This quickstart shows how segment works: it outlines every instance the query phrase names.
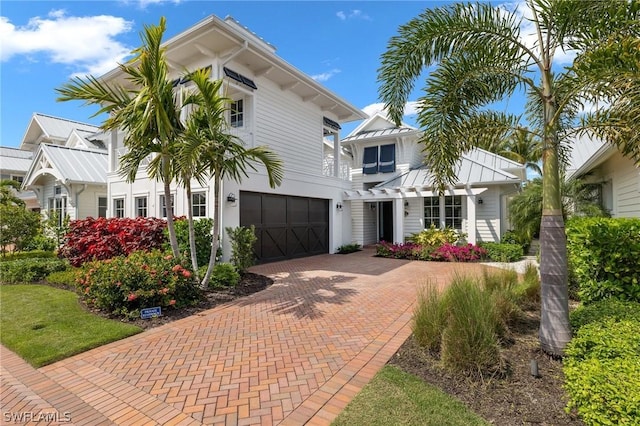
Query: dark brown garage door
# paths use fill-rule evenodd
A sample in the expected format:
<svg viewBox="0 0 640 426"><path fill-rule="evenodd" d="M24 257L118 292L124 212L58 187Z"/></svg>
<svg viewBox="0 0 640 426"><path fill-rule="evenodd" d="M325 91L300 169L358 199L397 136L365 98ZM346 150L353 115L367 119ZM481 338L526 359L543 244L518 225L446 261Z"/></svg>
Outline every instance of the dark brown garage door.
<svg viewBox="0 0 640 426"><path fill-rule="evenodd" d="M253 224L256 228L257 242L255 248L256 255L260 263L325 253L329 252L329 223L328 200L320 199L247 192L240 192L240 226L249 226Z"/></svg>

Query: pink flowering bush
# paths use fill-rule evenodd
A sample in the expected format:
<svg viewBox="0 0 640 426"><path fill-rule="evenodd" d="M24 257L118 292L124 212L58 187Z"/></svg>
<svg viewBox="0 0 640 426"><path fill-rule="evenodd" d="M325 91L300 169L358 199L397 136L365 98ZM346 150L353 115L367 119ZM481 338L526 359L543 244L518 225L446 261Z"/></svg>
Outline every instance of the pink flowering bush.
<svg viewBox="0 0 640 426"><path fill-rule="evenodd" d="M460 246L449 243L445 243L439 246L423 245L414 242L398 243L390 243L382 241L376 247L376 252L377 256L401 259L466 262L478 261L487 256L486 250L478 246L470 244Z"/></svg>
<svg viewBox="0 0 640 426"><path fill-rule="evenodd" d="M136 251L126 257L120 256L105 260L85 263L77 281L78 288L88 304L108 313L136 317L140 316L140 309L160 306L164 308L174 307L178 308L195 304L199 300L201 293L186 259L177 260L171 255L155 250L150 252Z"/></svg>
<svg viewBox="0 0 640 426"><path fill-rule="evenodd" d="M446 243L436 249L431 254L431 259L437 261L462 262L471 262L478 261L487 255L487 251L483 248L472 244L463 245L459 246L448 243Z"/></svg>

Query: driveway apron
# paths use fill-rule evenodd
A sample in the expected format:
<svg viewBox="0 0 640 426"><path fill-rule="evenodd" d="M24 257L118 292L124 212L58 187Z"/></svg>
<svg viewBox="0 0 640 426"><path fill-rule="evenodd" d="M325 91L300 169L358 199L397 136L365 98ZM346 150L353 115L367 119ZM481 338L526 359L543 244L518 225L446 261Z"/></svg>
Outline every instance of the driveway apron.
<svg viewBox="0 0 640 426"><path fill-rule="evenodd" d="M445 285L457 271L474 272L481 270L481 265L422 262L378 258L370 249L347 255L323 255L256 266L250 271L272 277L275 284L261 292L35 370L6 348L1 347L2 424L11 424L13 416L24 413L50 424L196 425L200 424L243 425L255 424L310 425L329 424L396 351L411 332L410 321L418 286L428 281Z"/></svg>

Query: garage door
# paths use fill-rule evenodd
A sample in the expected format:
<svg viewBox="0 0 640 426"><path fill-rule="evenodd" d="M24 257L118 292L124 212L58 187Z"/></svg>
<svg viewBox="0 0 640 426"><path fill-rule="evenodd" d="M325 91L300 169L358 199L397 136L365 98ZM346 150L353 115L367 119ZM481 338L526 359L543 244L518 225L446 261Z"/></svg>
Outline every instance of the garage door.
<svg viewBox="0 0 640 426"><path fill-rule="evenodd" d="M257 240L255 251L259 263L261 263L325 253L329 252L329 205L328 200L321 199L246 192L240 192L240 222L241 226L255 225Z"/></svg>

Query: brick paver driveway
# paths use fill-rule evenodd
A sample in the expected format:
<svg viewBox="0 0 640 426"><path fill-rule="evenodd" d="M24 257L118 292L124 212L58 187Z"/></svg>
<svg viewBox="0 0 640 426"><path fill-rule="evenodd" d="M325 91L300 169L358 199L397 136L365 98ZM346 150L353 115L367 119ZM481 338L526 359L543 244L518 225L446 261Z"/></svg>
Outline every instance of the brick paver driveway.
<svg viewBox="0 0 640 426"><path fill-rule="evenodd" d="M446 283L456 269L479 270L480 265L419 262L375 258L371 249L348 255L323 255L253 267L252 271L271 276L275 285L260 293L87 352L36 370L2 346L2 423L10 423L11 415L25 413L41 419L51 412L53 423L62 423L70 418L72 423L87 425L110 424L240 424L328 424L387 361L410 334L410 321L417 285L428 279Z"/></svg>

